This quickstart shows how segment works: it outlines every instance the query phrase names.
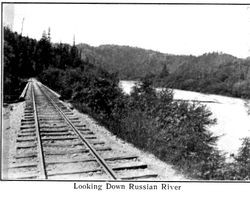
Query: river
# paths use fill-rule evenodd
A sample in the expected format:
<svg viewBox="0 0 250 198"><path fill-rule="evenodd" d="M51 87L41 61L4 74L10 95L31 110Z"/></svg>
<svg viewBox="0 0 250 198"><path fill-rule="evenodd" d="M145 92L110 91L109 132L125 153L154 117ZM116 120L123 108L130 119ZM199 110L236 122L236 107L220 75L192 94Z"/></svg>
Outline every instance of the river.
<svg viewBox="0 0 250 198"><path fill-rule="evenodd" d="M220 137L217 143L217 147L222 151L227 152L227 156L232 153L237 153L238 150L242 143L241 139L245 137L250 137L250 100L246 100L237 98L223 96L219 95L207 94L197 93L199 92L187 91L174 89L173 91L175 100L190 100L201 101L201 105L202 104L206 105L208 109L213 113L212 118L217 118L217 124L213 125L208 128L213 134ZM129 94L137 81L121 81L120 86L124 92L124 93Z"/></svg>

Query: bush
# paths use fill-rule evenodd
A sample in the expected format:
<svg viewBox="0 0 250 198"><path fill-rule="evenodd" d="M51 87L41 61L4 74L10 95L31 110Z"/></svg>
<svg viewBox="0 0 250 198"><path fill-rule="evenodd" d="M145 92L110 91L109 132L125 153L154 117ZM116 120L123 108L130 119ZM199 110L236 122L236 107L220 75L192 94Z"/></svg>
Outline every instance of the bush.
<svg viewBox="0 0 250 198"><path fill-rule="evenodd" d="M7 103L13 102L17 102L22 92L25 87L26 83L27 83L26 80L24 80L12 75L5 75L4 77L3 94L3 101Z"/></svg>
<svg viewBox="0 0 250 198"><path fill-rule="evenodd" d="M126 104L126 110L115 123L117 129L118 122L120 126L116 134L126 140L145 150L153 153L161 159L172 164L189 175L196 178L209 179L216 171L222 160L214 146L217 140L211 133L206 130L206 126L216 123L214 119L210 119L211 113L203 106L195 104L189 104L185 102L174 102L172 92L167 89L158 94L156 94L149 82L145 81L139 86L135 88ZM109 128L113 128L109 124Z"/></svg>
<svg viewBox="0 0 250 198"><path fill-rule="evenodd" d="M52 89L60 93L64 92L63 87L63 77L65 72L63 70L56 68L51 68L51 67L45 70L40 74L39 79L45 84Z"/></svg>
<svg viewBox="0 0 250 198"><path fill-rule="evenodd" d="M233 179L249 180L250 178L250 138L248 137L243 139L242 145L237 156L235 158L235 164L237 175L237 177Z"/></svg>
<svg viewBox="0 0 250 198"><path fill-rule="evenodd" d="M250 178L250 139L249 137L247 138L243 138L242 145L238 153L234 158L235 159L231 162L225 162L225 158L220 154L221 155L217 157L220 159L216 161L221 162L215 166L216 168L212 176L212 179L223 180L249 180Z"/></svg>

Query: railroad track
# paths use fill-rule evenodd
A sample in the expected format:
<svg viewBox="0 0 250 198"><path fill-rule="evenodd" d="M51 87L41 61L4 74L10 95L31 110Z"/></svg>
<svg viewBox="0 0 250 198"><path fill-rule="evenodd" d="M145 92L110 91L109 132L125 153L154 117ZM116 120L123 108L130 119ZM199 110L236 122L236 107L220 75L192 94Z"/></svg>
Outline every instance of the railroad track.
<svg viewBox="0 0 250 198"><path fill-rule="evenodd" d="M159 176L150 170L146 164L141 162L138 156L118 152L102 141L91 130L87 128L83 121L77 116L66 106L60 101L55 93L34 79L31 79L28 83L22 95L25 99L25 107L20 130L17 135L16 142L16 156L11 168L11 178L20 180L24 179L47 180L45 179L56 180L78 179L81 180L89 179L106 180L134 180L153 179Z"/></svg>

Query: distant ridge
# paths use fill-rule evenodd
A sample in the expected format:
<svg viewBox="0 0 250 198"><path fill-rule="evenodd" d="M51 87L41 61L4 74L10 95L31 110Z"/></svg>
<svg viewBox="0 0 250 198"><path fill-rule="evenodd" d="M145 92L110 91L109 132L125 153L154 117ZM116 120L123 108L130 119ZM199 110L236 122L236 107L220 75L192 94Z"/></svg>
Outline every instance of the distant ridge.
<svg viewBox="0 0 250 198"><path fill-rule="evenodd" d="M187 55L175 55L163 53L151 50L144 49L137 47L124 46L114 45L101 45L97 47L94 47L87 44L78 44L77 47L81 54L82 59L100 67L102 67L112 73L118 72L121 79L131 80L138 79L147 75L157 75L161 73L165 65L168 69L171 74L173 72L184 65L190 65L190 63L198 63L201 65L209 65L209 67L218 67L219 65L238 60L239 59L229 54L219 53L207 53L203 55L199 56Z"/></svg>

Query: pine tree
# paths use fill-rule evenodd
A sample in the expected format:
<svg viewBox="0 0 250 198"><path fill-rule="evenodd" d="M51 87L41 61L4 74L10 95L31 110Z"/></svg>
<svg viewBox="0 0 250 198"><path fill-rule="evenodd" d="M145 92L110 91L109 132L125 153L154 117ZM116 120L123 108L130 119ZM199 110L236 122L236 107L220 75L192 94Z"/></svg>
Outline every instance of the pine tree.
<svg viewBox="0 0 250 198"><path fill-rule="evenodd" d="M51 42L51 38L50 27L48 29L48 37L47 37L49 42Z"/></svg>
<svg viewBox="0 0 250 198"><path fill-rule="evenodd" d="M50 34L49 32L47 36L45 30L42 35L42 37L39 41L37 45L36 56L37 61L36 70L36 74L38 74L45 69L46 69L50 66L52 66L53 56L53 50L52 46L50 42Z"/></svg>
<svg viewBox="0 0 250 198"><path fill-rule="evenodd" d="M164 65L161 72L159 76L161 77L159 78L167 77L169 75L169 71L165 63Z"/></svg>

